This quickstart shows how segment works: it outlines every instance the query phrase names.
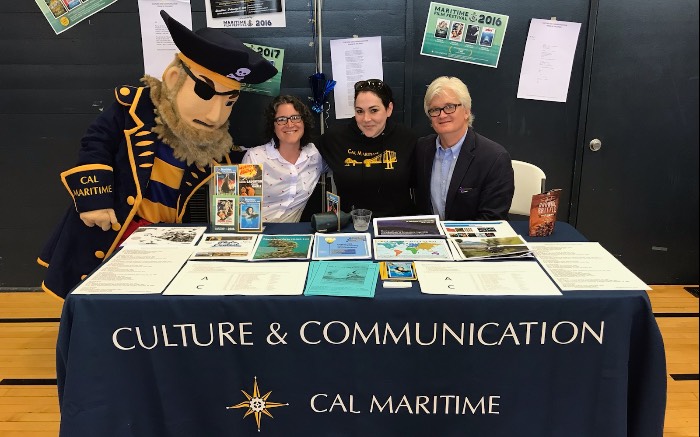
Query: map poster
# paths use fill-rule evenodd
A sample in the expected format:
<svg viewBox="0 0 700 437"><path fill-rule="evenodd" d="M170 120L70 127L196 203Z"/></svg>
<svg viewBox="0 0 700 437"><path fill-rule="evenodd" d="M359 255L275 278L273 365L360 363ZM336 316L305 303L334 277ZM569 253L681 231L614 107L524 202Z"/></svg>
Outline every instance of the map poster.
<svg viewBox="0 0 700 437"><path fill-rule="evenodd" d="M117 1L116 0L36 0L35 1L56 34L59 34Z"/></svg>
<svg viewBox="0 0 700 437"><path fill-rule="evenodd" d="M374 257L377 260L394 261L413 261L418 260L449 261L453 261L453 258L446 239L401 239L394 238L390 239L373 239L374 251Z"/></svg>
<svg viewBox="0 0 700 437"><path fill-rule="evenodd" d="M424 55L496 68L498 63L508 22L508 16L504 15L439 3L431 2L427 19L420 53Z"/></svg>

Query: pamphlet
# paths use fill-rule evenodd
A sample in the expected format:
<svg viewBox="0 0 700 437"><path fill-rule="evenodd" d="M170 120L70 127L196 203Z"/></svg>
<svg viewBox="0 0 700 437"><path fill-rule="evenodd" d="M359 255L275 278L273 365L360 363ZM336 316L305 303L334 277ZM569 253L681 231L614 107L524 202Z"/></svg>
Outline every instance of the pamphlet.
<svg viewBox="0 0 700 437"><path fill-rule="evenodd" d="M330 192L326 192L327 208L327 212L334 213L337 217L337 223L338 221L337 229L339 230L341 229L340 216L340 196Z"/></svg>
<svg viewBox="0 0 700 437"><path fill-rule="evenodd" d="M530 212L529 225L529 236L547 236L553 234L556 219L561 189L553 189L541 194L533 195Z"/></svg>
<svg viewBox="0 0 700 437"><path fill-rule="evenodd" d="M373 239L374 256L377 260L400 261L427 260L436 261L452 261L453 259L446 239L434 239Z"/></svg>
<svg viewBox="0 0 700 437"><path fill-rule="evenodd" d="M379 263L380 267L380 276L382 280L394 280L399 281L416 280L417 276L415 272L415 267L413 262L393 262L389 261L385 262L383 261Z"/></svg>
<svg viewBox="0 0 700 437"><path fill-rule="evenodd" d="M374 231L375 238L389 238L396 237L400 238L423 237L440 237L444 238L445 234L440 224L439 215L423 215L421 216L406 216L379 218L373 219Z"/></svg>
<svg viewBox="0 0 700 437"><path fill-rule="evenodd" d="M309 273L307 279L307 283L304 294L309 295L344 296L353 297L374 297L379 268L378 264L368 261L312 261L309 267Z"/></svg>
<svg viewBox="0 0 700 437"><path fill-rule="evenodd" d="M302 260L309 259L311 254L313 235L309 234L296 234L294 235L261 235L258 240L250 260L255 261L290 260Z"/></svg>
<svg viewBox="0 0 700 437"><path fill-rule="evenodd" d="M447 236L453 238L473 238L496 237L507 237L518 235L508 222L502 221L446 221L440 222L441 227Z"/></svg>
<svg viewBox="0 0 700 437"><path fill-rule="evenodd" d="M314 236L313 255L312 259L316 260L333 259L366 259L371 258L371 238L369 233L335 233L331 234L325 233L316 233Z"/></svg>
<svg viewBox="0 0 700 437"><path fill-rule="evenodd" d="M533 257L527 243L518 235L510 237L463 238L450 238L449 240L456 254L455 259L468 260L503 259L508 259L526 257Z"/></svg>
<svg viewBox="0 0 700 437"><path fill-rule="evenodd" d="M204 234L194 251L190 257L191 260L248 260L251 255L258 238L258 234L242 234L221 233L217 234Z"/></svg>

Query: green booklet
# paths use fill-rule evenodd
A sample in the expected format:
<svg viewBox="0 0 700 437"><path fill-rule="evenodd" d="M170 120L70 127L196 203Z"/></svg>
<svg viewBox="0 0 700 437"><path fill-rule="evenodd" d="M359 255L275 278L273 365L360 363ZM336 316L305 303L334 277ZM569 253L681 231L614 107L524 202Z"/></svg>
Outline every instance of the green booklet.
<svg viewBox="0 0 700 437"><path fill-rule="evenodd" d="M304 295L317 295L373 298L379 273L379 265L370 261L311 261L309 268Z"/></svg>

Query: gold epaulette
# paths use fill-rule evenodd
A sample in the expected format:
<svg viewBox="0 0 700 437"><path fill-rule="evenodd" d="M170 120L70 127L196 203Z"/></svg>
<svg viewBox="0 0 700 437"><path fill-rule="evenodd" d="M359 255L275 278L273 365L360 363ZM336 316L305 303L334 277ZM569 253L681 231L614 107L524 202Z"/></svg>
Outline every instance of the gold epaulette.
<svg viewBox="0 0 700 437"><path fill-rule="evenodd" d="M124 106L131 106L139 88L139 87L124 85L115 88L115 97L118 102Z"/></svg>

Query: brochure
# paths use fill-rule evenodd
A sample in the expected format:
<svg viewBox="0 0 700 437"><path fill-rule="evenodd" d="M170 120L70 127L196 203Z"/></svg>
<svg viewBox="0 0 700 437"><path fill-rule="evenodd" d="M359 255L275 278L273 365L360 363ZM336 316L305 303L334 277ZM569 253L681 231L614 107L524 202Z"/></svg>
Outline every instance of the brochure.
<svg viewBox="0 0 700 437"><path fill-rule="evenodd" d="M293 235L260 235L250 260L255 261L288 260L302 260L309 259L311 254L313 235L309 234L298 234Z"/></svg>
<svg viewBox="0 0 700 437"><path fill-rule="evenodd" d="M312 259L316 260L333 259L367 259L371 258L371 237L369 233L335 233L331 234L325 233L316 233L314 236L313 253Z"/></svg>
<svg viewBox="0 0 700 437"><path fill-rule="evenodd" d="M361 297L374 297L379 268L378 264L368 261L312 261L309 267L306 287L304 291L304 295L315 295Z"/></svg>
<svg viewBox="0 0 700 437"><path fill-rule="evenodd" d="M470 260L499 259L519 257L532 257L532 254L525 241L519 236L511 237L464 238L450 238L449 240L454 250L456 260Z"/></svg>
<svg viewBox="0 0 700 437"><path fill-rule="evenodd" d="M529 223L529 236L546 236L551 235L554 229L561 191L561 189L553 189L544 193L533 195L530 212Z"/></svg>
<svg viewBox="0 0 700 437"><path fill-rule="evenodd" d="M508 222L502 221L443 221L439 223L447 237L456 238L473 238L496 237L507 237L518 235Z"/></svg>
<svg viewBox="0 0 700 437"><path fill-rule="evenodd" d="M251 255L258 238L258 234L242 234L219 233L215 234L204 234L200 241L197 245L195 250L190 257L190 260L248 260Z"/></svg>
<svg viewBox="0 0 700 437"><path fill-rule="evenodd" d="M373 242L375 259L379 260L398 261L428 260L435 261L452 261L453 259L446 239L374 239Z"/></svg>
<svg viewBox="0 0 700 437"><path fill-rule="evenodd" d="M414 263L409 261L402 262L383 261L379 263L380 267L380 276L382 280L395 280L400 281L413 280L417 280Z"/></svg>
<svg viewBox="0 0 700 437"><path fill-rule="evenodd" d="M374 231L375 238L387 238L396 237L400 238L423 237L440 237L444 238L445 234L440 224L439 215L423 215L421 216L406 216L379 218L373 219Z"/></svg>

